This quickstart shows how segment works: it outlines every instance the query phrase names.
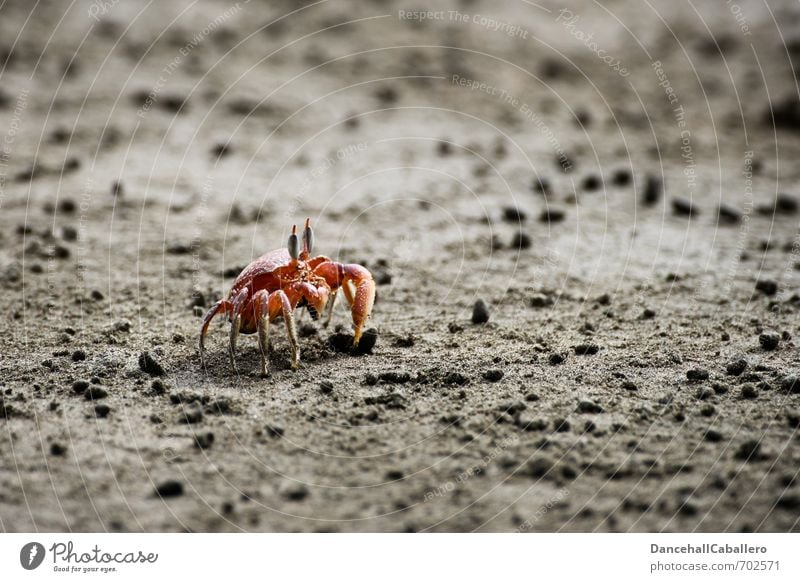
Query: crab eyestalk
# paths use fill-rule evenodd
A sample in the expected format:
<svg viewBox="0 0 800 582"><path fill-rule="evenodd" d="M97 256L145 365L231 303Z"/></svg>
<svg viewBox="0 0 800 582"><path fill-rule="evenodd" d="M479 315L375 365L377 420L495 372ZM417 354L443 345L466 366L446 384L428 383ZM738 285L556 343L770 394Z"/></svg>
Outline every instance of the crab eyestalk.
<svg viewBox="0 0 800 582"><path fill-rule="evenodd" d="M303 247L301 256L305 261L309 258L313 249L314 238L313 231L310 224L310 218L306 218L303 234Z"/></svg>
<svg viewBox="0 0 800 582"><path fill-rule="evenodd" d="M296 231L296 225L293 225L291 233L289 237L287 246L289 254L293 260L298 260L299 256L299 242L298 237Z"/></svg>

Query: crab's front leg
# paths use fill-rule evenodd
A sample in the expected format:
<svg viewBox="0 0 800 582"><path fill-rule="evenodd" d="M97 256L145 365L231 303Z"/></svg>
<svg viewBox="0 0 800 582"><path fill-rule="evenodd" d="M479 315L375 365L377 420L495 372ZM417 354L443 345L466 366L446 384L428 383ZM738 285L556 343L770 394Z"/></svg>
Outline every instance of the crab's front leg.
<svg viewBox="0 0 800 582"><path fill-rule="evenodd" d="M324 278L333 292L343 287L347 298L351 305L351 311L354 328L354 337L353 346L357 347L361 338L364 327L371 313L375 298L375 284L371 273L363 266L356 264L344 264L328 261L320 264L314 269L315 273ZM356 288L354 294L349 287L351 283Z"/></svg>

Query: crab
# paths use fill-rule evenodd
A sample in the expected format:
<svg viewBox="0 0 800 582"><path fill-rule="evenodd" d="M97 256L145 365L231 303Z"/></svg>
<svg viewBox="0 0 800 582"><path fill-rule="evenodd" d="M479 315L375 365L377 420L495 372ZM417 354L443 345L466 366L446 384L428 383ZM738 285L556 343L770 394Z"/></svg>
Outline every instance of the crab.
<svg viewBox="0 0 800 582"><path fill-rule="evenodd" d="M227 314L230 323L229 350L231 366L236 371L235 351L239 334L257 333L261 359L261 374L266 377L269 372L269 323L282 316L287 332L292 355L291 368L296 371L299 367L299 351L294 312L305 306L315 321L328 309L324 324L329 325L338 291L342 289L350 306L354 328L353 349L357 348L375 300L375 283L370 272L362 265L337 263L325 256L311 257L314 239L310 219L306 219L303 231L301 249L296 224L292 227L287 246L267 253L250 263L237 277L227 298L219 301L212 306L204 317L201 329L199 346L202 366L205 366L205 342L209 326L216 315Z"/></svg>

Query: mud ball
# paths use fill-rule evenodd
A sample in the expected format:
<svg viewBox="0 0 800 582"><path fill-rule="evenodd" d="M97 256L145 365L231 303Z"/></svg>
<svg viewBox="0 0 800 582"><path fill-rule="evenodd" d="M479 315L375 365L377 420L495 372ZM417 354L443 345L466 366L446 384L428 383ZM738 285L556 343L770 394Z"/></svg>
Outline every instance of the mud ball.
<svg viewBox="0 0 800 582"><path fill-rule="evenodd" d="M759 342L761 346L764 350L769 351L775 350L780 342L780 335L775 332L765 332L759 335Z"/></svg>
<svg viewBox="0 0 800 582"><path fill-rule="evenodd" d="M709 374L707 370L701 369L691 369L686 372L687 379L692 382L699 382L707 380L709 378Z"/></svg>
<svg viewBox="0 0 800 582"><path fill-rule="evenodd" d="M99 418L105 418L111 413L111 409L108 405L104 404L97 404L94 409L95 415Z"/></svg>
<svg viewBox="0 0 800 582"><path fill-rule="evenodd" d="M378 331L374 328L370 328L363 333L358 346L354 351L353 346L353 335L351 334L340 332L331 335L328 341L330 346L334 351L342 353L352 353L360 355L366 354L370 354L377 342L378 336Z"/></svg>
<svg viewBox="0 0 800 582"><path fill-rule="evenodd" d="M477 324L483 324L488 322L490 318L489 307L483 299L478 299L475 303L473 307L472 316L472 323Z"/></svg>
<svg viewBox="0 0 800 582"><path fill-rule="evenodd" d="M378 331L374 328L369 328L363 334L357 350L356 348L356 353L361 354L371 354L378 340Z"/></svg>
<svg viewBox="0 0 800 582"><path fill-rule="evenodd" d="M163 498L181 496L184 492L184 487L181 482L174 480L165 480L156 487L155 495Z"/></svg>
<svg viewBox="0 0 800 582"><path fill-rule="evenodd" d="M642 199L643 204L650 206L655 204L661 197L663 186L661 180L656 176L651 175L646 178L645 185L643 190Z"/></svg>
<svg viewBox="0 0 800 582"><path fill-rule="evenodd" d="M140 369L151 376L163 376L165 372L161 365L150 353L145 351L140 354L138 362Z"/></svg>
<svg viewBox="0 0 800 582"><path fill-rule="evenodd" d="M530 236L524 232L520 231L515 234L511 241L510 248L519 250L528 249L532 246L532 240Z"/></svg>

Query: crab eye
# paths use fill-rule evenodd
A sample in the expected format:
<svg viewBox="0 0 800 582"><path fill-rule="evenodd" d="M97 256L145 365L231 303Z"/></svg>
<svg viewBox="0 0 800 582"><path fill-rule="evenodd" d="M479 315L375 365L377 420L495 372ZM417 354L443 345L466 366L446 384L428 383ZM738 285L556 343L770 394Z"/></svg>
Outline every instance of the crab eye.
<svg viewBox="0 0 800 582"><path fill-rule="evenodd" d="M299 256L299 243L297 235L294 231L289 237L288 242L288 251L292 259L297 260Z"/></svg>
<svg viewBox="0 0 800 582"><path fill-rule="evenodd" d="M305 250L309 253L313 252L312 251L314 240L313 230L312 230L311 226L306 226L304 230L303 237Z"/></svg>

